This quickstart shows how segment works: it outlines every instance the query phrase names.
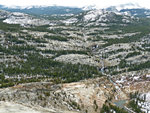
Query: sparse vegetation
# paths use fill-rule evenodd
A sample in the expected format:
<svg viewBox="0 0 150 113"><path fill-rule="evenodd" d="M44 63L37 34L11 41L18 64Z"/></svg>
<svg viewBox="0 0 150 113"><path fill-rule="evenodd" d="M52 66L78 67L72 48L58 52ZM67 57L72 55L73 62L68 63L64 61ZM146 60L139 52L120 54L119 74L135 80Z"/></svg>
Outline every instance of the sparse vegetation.
<svg viewBox="0 0 150 113"><path fill-rule="evenodd" d="M113 105L110 104L106 105L108 104L104 104L100 112L101 113L114 113L112 112L121 113L129 113L123 109L121 109Z"/></svg>
<svg viewBox="0 0 150 113"><path fill-rule="evenodd" d="M44 35L44 39L45 38L52 40L64 41L68 41L68 39L64 37L60 36L52 36Z"/></svg>

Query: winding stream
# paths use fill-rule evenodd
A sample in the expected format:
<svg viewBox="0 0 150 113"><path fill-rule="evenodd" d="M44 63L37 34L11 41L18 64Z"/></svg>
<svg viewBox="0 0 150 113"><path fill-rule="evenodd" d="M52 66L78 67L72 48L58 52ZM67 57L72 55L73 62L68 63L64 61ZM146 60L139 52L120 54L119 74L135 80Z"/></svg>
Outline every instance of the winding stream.
<svg viewBox="0 0 150 113"><path fill-rule="evenodd" d="M118 107L121 108L124 108L124 106L126 102L126 100L120 100L116 102L113 103Z"/></svg>

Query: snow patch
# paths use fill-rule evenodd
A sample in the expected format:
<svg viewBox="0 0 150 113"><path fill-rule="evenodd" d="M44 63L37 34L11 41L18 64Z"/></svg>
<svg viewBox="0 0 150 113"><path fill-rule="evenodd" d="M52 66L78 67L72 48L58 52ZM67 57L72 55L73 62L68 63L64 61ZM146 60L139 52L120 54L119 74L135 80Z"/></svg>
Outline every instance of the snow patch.
<svg viewBox="0 0 150 113"><path fill-rule="evenodd" d="M93 10L87 13L84 17L84 21L90 21L88 20L93 21L97 18L95 17L97 17L103 14L103 12L100 8L100 10Z"/></svg>
<svg viewBox="0 0 150 113"><path fill-rule="evenodd" d="M62 22L68 24L76 23L78 20L75 18L71 18Z"/></svg>

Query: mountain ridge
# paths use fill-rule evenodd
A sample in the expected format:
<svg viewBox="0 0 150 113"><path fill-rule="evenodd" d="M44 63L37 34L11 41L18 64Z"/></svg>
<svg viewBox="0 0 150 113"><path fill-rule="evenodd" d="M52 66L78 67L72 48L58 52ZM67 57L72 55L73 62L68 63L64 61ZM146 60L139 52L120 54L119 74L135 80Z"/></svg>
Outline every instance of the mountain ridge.
<svg viewBox="0 0 150 113"><path fill-rule="evenodd" d="M72 13L75 9L68 12L68 8L63 8L64 12L60 15L53 12L56 15L38 16L15 12L0 11L0 69L0 108L1 108L1 101L12 102L19 103L13 107L15 108L21 104L23 109L25 105L36 107L37 109L39 105L42 109L54 110L53 113L99 113L102 111L111 113L111 111L125 113L127 112L121 112L119 108L115 108L114 102L126 101L125 107L134 111L136 109L130 109L134 106L127 106L134 100L139 98L142 99L141 95L145 95L148 99L150 92L150 86L150 73L150 20L147 16L143 19L138 17L131 12L133 9L126 10L121 12L114 8L109 10L103 9L91 9L75 14L66 15L64 13ZM145 99L144 101L137 100L140 105L136 107L142 110L150 110L150 101ZM59 11L62 8L53 6ZM8 105L9 103L2 102L3 105ZM134 95L137 91L140 94ZM5 109L2 105L2 110L6 110ZM146 104L147 108L143 108Z"/></svg>
<svg viewBox="0 0 150 113"><path fill-rule="evenodd" d="M132 15L132 16L143 17L149 17L150 15L150 10L141 6L138 4L130 3L126 3L128 4L122 4L114 6L110 6L105 8L99 8L99 7L95 5L91 5L82 7L78 7L64 6L56 6L58 5L46 6L47 5L43 6L42 5L40 6L22 6L24 7L20 6L8 6L0 5L0 9L12 12L18 12L30 14L39 16L44 15L56 15L73 14L77 14L88 11L93 10L93 11L100 10L105 10L115 12L120 12ZM139 15L141 16L138 16Z"/></svg>

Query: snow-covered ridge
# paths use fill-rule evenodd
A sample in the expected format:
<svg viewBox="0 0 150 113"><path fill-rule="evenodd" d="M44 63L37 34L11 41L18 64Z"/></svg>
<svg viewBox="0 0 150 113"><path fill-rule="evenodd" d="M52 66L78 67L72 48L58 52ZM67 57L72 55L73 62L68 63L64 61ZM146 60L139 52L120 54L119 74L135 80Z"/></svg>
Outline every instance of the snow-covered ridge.
<svg viewBox="0 0 150 113"><path fill-rule="evenodd" d="M141 8L145 8L141 6L137 3L132 3L128 2L130 3L116 5L114 6L110 6L112 5L105 7L107 6L103 7L105 6L99 6L99 4L93 4L89 5L91 4L84 6L79 6L81 7L77 6L72 7L74 6L65 6L64 7L68 7L72 8L70 7L75 8L76 7L77 8L81 8L82 10L86 10L101 9L106 9L110 7L114 7L118 10L124 9L128 9ZM59 7L59 5L31 5L25 6L11 5L6 6L8 5L2 5L0 6L4 8L17 9L25 9L38 8L49 7L53 7L54 6ZM62 6L60 6L62 7L64 6Z"/></svg>
<svg viewBox="0 0 150 113"><path fill-rule="evenodd" d="M90 6L85 6L81 8L85 11L89 10L98 9L99 9L99 7L95 5L88 5Z"/></svg>
<svg viewBox="0 0 150 113"><path fill-rule="evenodd" d="M131 9L144 8L139 5L140 4L134 3L136 4L130 3L126 3L128 4L123 4L115 6L118 11L119 9L119 11L123 9Z"/></svg>
<svg viewBox="0 0 150 113"><path fill-rule="evenodd" d="M92 23L96 25L100 24L102 22L119 22L117 21L121 22L120 21L124 23L130 23L132 21L133 17L131 17L129 13L116 11L108 11L104 9L92 9L94 10L90 10L83 13L81 13L77 15L75 15L69 19L68 19L64 21L63 22L67 24L78 23L76 22L81 23Z"/></svg>
<svg viewBox="0 0 150 113"><path fill-rule="evenodd" d="M127 16L125 15L130 16L127 14L116 11L115 12L113 11L109 11L102 9L98 9L96 10L92 10L87 13L84 17L84 21L93 21L98 20L99 22L102 21L107 22L111 20L112 19L113 20L115 15L122 16Z"/></svg>
<svg viewBox="0 0 150 113"><path fill-rule="evenodd" d="M86 10L100 9L113 9L114 10L115 9L119 11L123 9L132 9L143 8L145 8L141 6L137 3L128 3L124 4L121 4L112 6L102 7L101 7L97 5L91 5L82 7L83 10L88 11Z"/></svg>
<svg viewBox="0 0 150 113"><path fill-rule="evenodd" d="M101 10L92 10L88 12L84 17L84 21L89 21L89 20L93 21L99 16L103 14L103 11Z"/></svg>

